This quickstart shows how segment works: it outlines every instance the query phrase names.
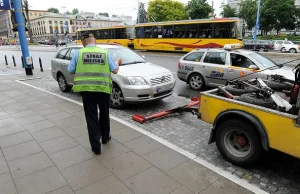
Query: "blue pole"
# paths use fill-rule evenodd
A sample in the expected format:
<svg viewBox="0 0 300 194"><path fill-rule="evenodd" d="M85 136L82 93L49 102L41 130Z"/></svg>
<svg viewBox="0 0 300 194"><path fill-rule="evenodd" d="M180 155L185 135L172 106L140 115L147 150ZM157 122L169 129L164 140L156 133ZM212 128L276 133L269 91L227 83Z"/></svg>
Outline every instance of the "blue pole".
<svg viewBox="0 0 300 194"><path fill-rule="evenodd" d="M22 54L24 61L24 63L26 75L33 75L32 68L32 63L31 58L29 55L28 43L27 42L25 28L25 21L23 15L22 9L21 0L13 0L13 8L15 13L16 23L18 31L21 48Z"/></svg>
<svg viewBox="0 0 300 194"><path fill-rule="evenodd" d="M257 32L259 23L260 15L260 8L261 0L258 0L257 15L255 27L254 38L255 41L257 38Z"/></svg>

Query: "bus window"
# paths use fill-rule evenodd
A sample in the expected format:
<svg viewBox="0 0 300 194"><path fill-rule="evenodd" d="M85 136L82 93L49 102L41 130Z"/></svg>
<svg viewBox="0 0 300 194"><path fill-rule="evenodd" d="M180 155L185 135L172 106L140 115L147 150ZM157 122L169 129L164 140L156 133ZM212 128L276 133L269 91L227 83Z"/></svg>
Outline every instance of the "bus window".
<svg viewBox="0 0 300 194"><path fill-rule="evenodd" d="M231 26L232 26L231 23L227 22L225 23L215 23L214 26L214 32L213 37L216 38L231 38L232 34L231 36L231 29L232 31Z"/></svg>
<svg viewBox="0 0 300 194"><path fill-rule="evenodd" d="M186 38L197 38L199 37L198 30L199 25L197 24L189 24L191 25L186 25Z"/></svg>
<svg viewBox="0 0 300 194"><path fill-rule="evenodd" d="M174 36L174 32L173 34L174 30L174 29L173 25L165 25L167 26L163 26L163 38L173 38Z"/></svg>
<svg viewBox="0 0 300 194"><path fill-rule="evenodd" d="M151 38L162 38L162 26L154 26L153 29L153 37Z"/></svg>
<svg viewBox="0 0 300 194"><path fill-rule="evenodd" d="M204 38L211 38L212 36L212 24L208 24L204 23L205 24L199 24L199 37Z"/></svg>
<svg viewBox="0 0 300 194"><path fill-rule="evenodd" d="M135 34L136 38L141 38L142 36L142 31L141 33L142 27L138 27L136 28L135 29Z"/></svg>
<svg viewBox="0 0 300 194"><path fill-rule="evenodd" d="M115 38L118 39L127 39L126 30L125 28L118 28L116 29L115 30Z"/></svg>
<svg viewBox="0 0 300 194"><path fill-rule="evenodd" d="M175 29L174 36L176 38L183 38L185 35L185 25L175 25L174 28Z"/></svg>
<svg viewBox="0 0 300 194"><path fill-rule="evenodd" d="M145 35L143 38L152 38L153 36L152 26L149 27L147 26L143 28L145 29L144 33L145 32L144 36Z"/></svg>

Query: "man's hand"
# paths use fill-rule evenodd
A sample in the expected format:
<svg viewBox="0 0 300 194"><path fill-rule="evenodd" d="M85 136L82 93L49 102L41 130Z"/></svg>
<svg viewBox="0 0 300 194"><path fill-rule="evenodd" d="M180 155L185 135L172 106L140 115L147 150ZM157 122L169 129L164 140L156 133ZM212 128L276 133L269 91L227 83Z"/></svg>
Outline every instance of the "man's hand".
<svg viewBox="0 0 300 194"><path fill-rule="evenodd" d="M76 73L70 72L70 75L74 75Z"/></svg>
<svg viewBox="0 0 300 194"><path fill-rule="evenodd" d="M118 64L120 66L121 65L123 61L122 57L116 60L116 64Z"/></svg>

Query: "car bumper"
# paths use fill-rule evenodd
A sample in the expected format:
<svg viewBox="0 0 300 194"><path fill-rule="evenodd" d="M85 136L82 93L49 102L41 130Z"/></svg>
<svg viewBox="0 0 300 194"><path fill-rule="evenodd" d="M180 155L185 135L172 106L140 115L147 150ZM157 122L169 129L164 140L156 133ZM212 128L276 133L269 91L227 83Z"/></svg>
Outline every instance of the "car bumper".
<svg viewBox="0 0 300 194"><path fill-rule="evenodd" d="M187 73L186 72L178 71L177 72L177 76L181 81L185 81L186 83L187 80L186 75L187 77Z"/></svg>
<svg viewBox="0 0 300 194"><path fill-rule="evenodd" d="M122 90L124 97L125 102L143 102L152 101L164 98L169 96L173 94L174 89L176 82L176 81L163 85L154 86L146 85L130 85L122 86Z"/></svg>

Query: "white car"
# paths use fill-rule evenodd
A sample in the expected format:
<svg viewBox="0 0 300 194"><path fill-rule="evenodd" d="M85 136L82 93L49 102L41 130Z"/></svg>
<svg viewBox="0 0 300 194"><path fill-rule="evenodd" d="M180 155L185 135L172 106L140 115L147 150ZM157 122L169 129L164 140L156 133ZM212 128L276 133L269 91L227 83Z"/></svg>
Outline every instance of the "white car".
<svg viewBox="0 0 300 194"><path fill-rule="evenodd" d="M279 40L275 40L274 43L275 50L283 52L297 53L300 52L300 45L295 44L291 41Z"/></svg>
<svg viewBox="0 0 300 194"><path fill-rule="evenodd" d="M126 103L147 102L162 99L168 96L172 95L176 81L172 74L172 72L167 69L149 62L133 51L123 46L107 44L96 45L106 50L111 54L113 61L120 57L123 57L123 62L120 66L118 74L112 74L113 87L110 104L112 108L123 108ZM52 74L53 78L57 81L60 88L63 92L69 92L72 88L74 76L69 73L67 69L74 52L83 47L80 45L74 45L61 49L51 61Z"/></svg>

